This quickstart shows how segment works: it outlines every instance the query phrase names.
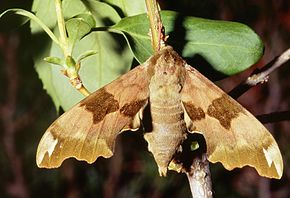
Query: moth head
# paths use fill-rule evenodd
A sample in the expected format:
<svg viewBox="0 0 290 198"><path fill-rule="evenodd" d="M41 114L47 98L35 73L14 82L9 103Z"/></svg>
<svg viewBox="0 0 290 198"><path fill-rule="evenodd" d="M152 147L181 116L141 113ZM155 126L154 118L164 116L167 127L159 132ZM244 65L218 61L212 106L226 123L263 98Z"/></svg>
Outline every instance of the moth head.
<svg viewBox="0 0 290 198"><path fill-rule="evenodd" d="M183 86L185 73L184 65L186 64L184 60L178 55L178 53L173 50L171 46L167 46L162 49L162 50L158 52L149 59L149 68L150 74L152 77L153 75L157 82L158 81L164 85L165 84L182 84Z"/></svg>

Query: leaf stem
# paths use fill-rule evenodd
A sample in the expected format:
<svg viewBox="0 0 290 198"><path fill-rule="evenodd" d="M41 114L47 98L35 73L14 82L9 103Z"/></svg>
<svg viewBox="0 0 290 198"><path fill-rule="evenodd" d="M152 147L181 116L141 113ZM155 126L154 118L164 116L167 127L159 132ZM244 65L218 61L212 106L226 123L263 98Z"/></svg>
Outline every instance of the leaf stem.
<svg viewBox="0 0 290 198"><path fill-rule="evenodd" d="M57 18L57 22L60 35L61 49L62 47L63 52L65 57L71 56L71 52L67 49L69 49L68 44L68 38L66 32L65 23L62 10L62 4L61 0L55 0L55 6Z"/></svg>
<svg viewBox="0 0 290 198"><path fill-rule="evenodd" d="M47 34L56 44L60 46L60 42L59 41L51 30L37 17L32 13L28 11L21 9L9 9L0 14L0 18L4 16L4 15L9 13L12 12L12 13L27 17L28 18L33 21L41 27Z"/></svg>
<svg viewBox="0 0 290 198"><path fill-rule="evenodd" d="M152 47L154 51L155 52L159 51L165 44L165 40L164 28L161 19L157 2L155 1L157 0L145 0L147 9L147 14L149 19L150 25L150 30Z"/></svg>

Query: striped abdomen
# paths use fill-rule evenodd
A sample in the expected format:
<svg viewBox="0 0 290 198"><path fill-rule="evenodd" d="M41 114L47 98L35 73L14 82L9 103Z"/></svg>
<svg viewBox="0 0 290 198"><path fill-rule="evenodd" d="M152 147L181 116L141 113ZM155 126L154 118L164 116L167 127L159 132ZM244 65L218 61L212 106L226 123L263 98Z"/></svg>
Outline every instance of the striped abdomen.
<svg viewBox="0 0 290 198"><path fill-rule="evenodd" d="M148 146L149 151L152 153L158 166L160 175L166 175L168 165L172 159L172 158L176 151L179 147L182 142L186 137L186 125L183 118L183 110L180 102L178 101L174 104L171 103L170 105L166 104L166 101L159 102L150 101L151 108L152 126L153 127L152 131L145 134L145 138L149 145Z"/></svg>

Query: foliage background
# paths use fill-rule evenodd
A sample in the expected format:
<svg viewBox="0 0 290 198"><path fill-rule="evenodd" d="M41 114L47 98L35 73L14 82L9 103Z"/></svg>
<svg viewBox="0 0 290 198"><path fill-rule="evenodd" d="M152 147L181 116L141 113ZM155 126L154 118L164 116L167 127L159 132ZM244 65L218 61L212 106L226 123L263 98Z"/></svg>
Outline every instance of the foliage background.
<svg viewBox="0 0 290 198"><path fill-rule="evenodd" d="M35 154L38 143L43 133L48 126L57 116L54 106L50 98L42 88L42 85L33 66L32 54L38 49L32 49L29 25L11 30L7 25L0 25L0 89L0 140L0 197L140 197L190 197L186 176L170 172L167 178L160 178L157 173L157 168L151 156L146 149L146 144L139 133L126 133L119 137L114 157L110 159L99 159L92 165L74 160L67 160L60 169L51 170L37 169L35 162ZM217 82L227 92L245 77L256 67L263 66L290 46L290 3L286 0L259 0L213 1L215 0L195 1L186 0L174 1L164 0L160 2L162 9L175 10L184 14L207 18L228 20L241 22L247 24L259 34L265 45L265 55L256 65L243 73ZM237 169L233 171L227 171L219 164L211 164L213 186L215 197L290 197L290 171L289 167L290 159L289 145L290 133L290 122L285 121L266 125L275 137L280 147L284 160L285 170L281 180L271 180L258 176L254 170L250 168ZM240 102L256 115L260 114L289 109L290 93L289 62L277 71L272 73L269 82L263 85L253 88L240 98ZM16 7L31 9L32 1L24 0L3 0L1 4L0 11Z"/></svg>

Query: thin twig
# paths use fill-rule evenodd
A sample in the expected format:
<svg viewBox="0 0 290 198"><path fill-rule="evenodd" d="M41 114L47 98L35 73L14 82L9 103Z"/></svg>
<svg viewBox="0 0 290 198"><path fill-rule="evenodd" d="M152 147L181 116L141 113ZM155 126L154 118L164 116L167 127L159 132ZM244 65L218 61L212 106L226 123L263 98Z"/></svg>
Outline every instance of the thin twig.
<svg viewBox="0 0 290 198"><path fill-rule="evenodd" d="M290 119L290 111L283 111L279 112L275 112L267 114L264 114L256 116L256 117L260 122L265 124L266 123L270 123L284 121L289 121Z"/></svg>
<svg viewBox="0 0 290 198"><path fill-rule="evenodd" d="M248 78L233 89L228 93L231 96L236 99L239 97L251 88L261 83L267 82L268 78L268 75L276 69L283 65L285 63L290 59L290 48L285 51L279 56L275 58L260 70L257 70L252 73Z"/></svg>
<svg viewBox="0 0 290 198"><path fill-rule="evenodd" d="M194 158L191 168L190 172L186 173L190 186L191 191L194 198L212 198L212 191L211 176L209 166L209 162L205 153L203 154L202 154L201 158L198 157Z"/></svg>
<svg viewBox="0 0 290 198"><path fill-rule="evenodd" d="M55 0L55 7L56 11L58 28L60 33L60 46L63 52L66 61L65 70L64 74L68 77L72 86L85 96L91 95L90 94L90 93L86 87L83 84L79 75L78 70L79 72L80 63L75 63L75 62L72 57L72 49L69 43L66 31L65 23L63 15L62 4L61 0Z"/></svg>

